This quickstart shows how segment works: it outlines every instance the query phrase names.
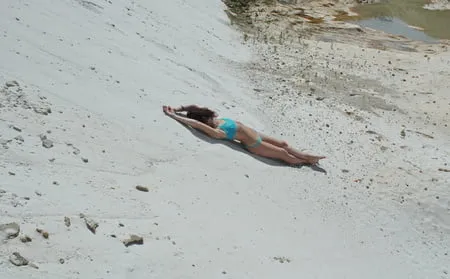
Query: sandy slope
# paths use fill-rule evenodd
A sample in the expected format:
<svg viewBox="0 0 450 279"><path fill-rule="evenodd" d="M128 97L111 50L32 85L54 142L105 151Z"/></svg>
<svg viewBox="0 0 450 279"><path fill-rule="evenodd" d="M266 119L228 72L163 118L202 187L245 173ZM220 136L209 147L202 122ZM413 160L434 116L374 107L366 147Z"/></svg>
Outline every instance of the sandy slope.
<svg viewBox="0 0 450 279"><path fill-rule="evenodd" d="M377 145L371 144L374 134L360 135L365 132L364 124L348 118L325 102L311 104L305 98L295 106L287 98L266 104L266 97L251 93L256 83L276 92L270 76L261 84L262 72L250 83L240 66L249 61L254 47L240 45L238 34L230 28L221 3L210 1L71 1L5 1L1 3L0 22L3 29L0 53L2 83L13 80L19 83L2 89L0 96L0 157L0 223L17 222L33 242L23 243L17 237L0 244L0 278L331 278L448 278L448 247L449 243L447 221L448 207L448 194L436 202L425 203L431 213L426 215L411 203L398 207L403 190L387 187L371 192L372 186L411 181L421 186L433 178L438 191L429 186L431 199L448 184L448 175L441 173L428 174L424 181L411 165L404 169L412 175L402 179L387 162L405 163L393 153L377 155ZM307 167L296 169L274 165L219 143L211 144L163 115L160 106L166 104L200 103L216 108L223 115L235 117L266 132L281 133L294 144L330 156L323 164L326 174ZM13 266L8 259L16 250L40 268ZM441 159L427 162L426 170L434 170L448 161L448 148L435 153ZM446 141L429 143L421 137L413 137L412 148L443 146ZM142 236L145 244L126 247L120 242L131 234ZM375 129L385 129L391 141L398 134L398 128L380 120ZM87 229L80 212L100 223L95 235ZM435 151L408 152L413 166ZM41 133L54 143L52 148L42 147ZM50 232L46 240L36 232L37 227ZM149 193L135 190L137 184L148 186ZM64 216L71 218L71 227L64 225ZM370 154L378 156L376 163L370 160ZM331 124L330 131L320 125ZM389 175L376 176L381 170ZM346 145L352 139L356 147ZM374 177L373 185L365 182ZM352 181L363 177L363 183ZM316 121L309 121L310 112ZM283 108L286 116L278 115Z"/></svg>

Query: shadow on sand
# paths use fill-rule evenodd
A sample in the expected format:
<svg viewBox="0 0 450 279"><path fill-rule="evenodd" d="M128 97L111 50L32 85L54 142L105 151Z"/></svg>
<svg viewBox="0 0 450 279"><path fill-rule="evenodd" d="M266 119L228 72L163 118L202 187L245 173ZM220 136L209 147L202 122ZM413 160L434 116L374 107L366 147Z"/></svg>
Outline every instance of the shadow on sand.
<svg viewBox="0 0 450 279"><path fill-rule="evenodd" d="M315 171L321 172L322 173L327 174L326 170L316 165L311 165L303 164L292 166L286 164L280 161L268 158L265 158L254 154L246 150L240 143L222 140L218 140L214 139L191 127L183 123L176 121L180 124L193 134L193 135L202 140L209 143L214 144L221 144L226 146L236 151L244 153L254 158L259 161L271 166L284 167L300 168L304 167L308 167Z"/></svg>

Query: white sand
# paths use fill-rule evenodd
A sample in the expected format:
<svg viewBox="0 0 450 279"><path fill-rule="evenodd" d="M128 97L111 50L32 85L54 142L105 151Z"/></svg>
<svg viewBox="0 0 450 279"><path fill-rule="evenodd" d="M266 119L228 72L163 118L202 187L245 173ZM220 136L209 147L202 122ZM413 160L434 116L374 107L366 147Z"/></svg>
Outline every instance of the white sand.
<svg viewBox="0 0 450 279"><path fill-rule="evenodd" d="M240 44L240 34L231 29L222 4L217 1L118 1L46 0L30 2L3 0L0 11L0 23L2 27L0 83L15 80L21 85L4 89L0 95L0 224L15 222L21 225L21 235L29 235L33 242L21 243L19 237L0 243L0 278L396 278L449 278L449 174L436 170L449 162L449 133L431 126L434 140L409 132L404 140L399 134L404 116L387 112L384 119L365 112L357 112L369 122L353 120L340 111L344 106L300 98L295 106L286 94L267 105L268 95L277 86L261 73L250 81L241 66L255 58L254 47ZM299 169L271 165L222 144L210 144L162 114L162 104L178 105L196 103L216 108L221 115L232 117L269 133L281 134L294 145L330 157L322 163L327 175L306 167ZM444 96L447 56L436 59L436 73L417 67L417 71L428 73L424 87L434 83L438 96ZM9 256L16 251L40 268L10 264ZM131 234L142 236L145 244L126 247L120 242ZM95 235L87 229L80 212L100 223ZM44 134L55 144L51 149L43 148L39 134ZM366 130L381 132L387 143L378 143ZM37 227L50 232L46 240L36 232ZM326 43L319 55L322 62L330 46ZM136 191L135 185L148 186L149 192ZM441 124L448 120L443 102ZM366 70L347 67L363 77ZM254 92L253 87L260 84L266 92ZM69 229L64 223L65 215L72 220ZM51 114L36 113L33 108L41 112L51 107ZM392 148L385 152L378 151L383 144ZM414 62L408 53L401 58Z"/></svg>

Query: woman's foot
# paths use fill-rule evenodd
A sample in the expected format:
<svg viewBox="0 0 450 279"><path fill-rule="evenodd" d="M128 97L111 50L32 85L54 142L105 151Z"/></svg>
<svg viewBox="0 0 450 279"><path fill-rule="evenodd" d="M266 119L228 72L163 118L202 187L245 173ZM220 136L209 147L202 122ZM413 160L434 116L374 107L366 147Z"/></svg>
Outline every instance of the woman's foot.
<svg viewBox="0 0 450 279"><path fill-rule="evenodd" d="M325 156L310 156L310 158L308 160L309 163L313 165L317 164L319 161L320 160L326 158Z"/></svg>

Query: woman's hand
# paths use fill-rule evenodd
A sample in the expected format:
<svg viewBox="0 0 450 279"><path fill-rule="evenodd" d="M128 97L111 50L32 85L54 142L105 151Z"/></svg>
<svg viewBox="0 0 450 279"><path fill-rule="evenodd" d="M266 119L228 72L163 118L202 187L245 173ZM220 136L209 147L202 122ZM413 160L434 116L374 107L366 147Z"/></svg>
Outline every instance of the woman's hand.
<svg viewBox="0 0 450 279"><path fill-rule="evenodd" d="M163 106L163 111L166 115L170 116L174 116L175 114L175 112L173 108L169 106Z"/></svg>

